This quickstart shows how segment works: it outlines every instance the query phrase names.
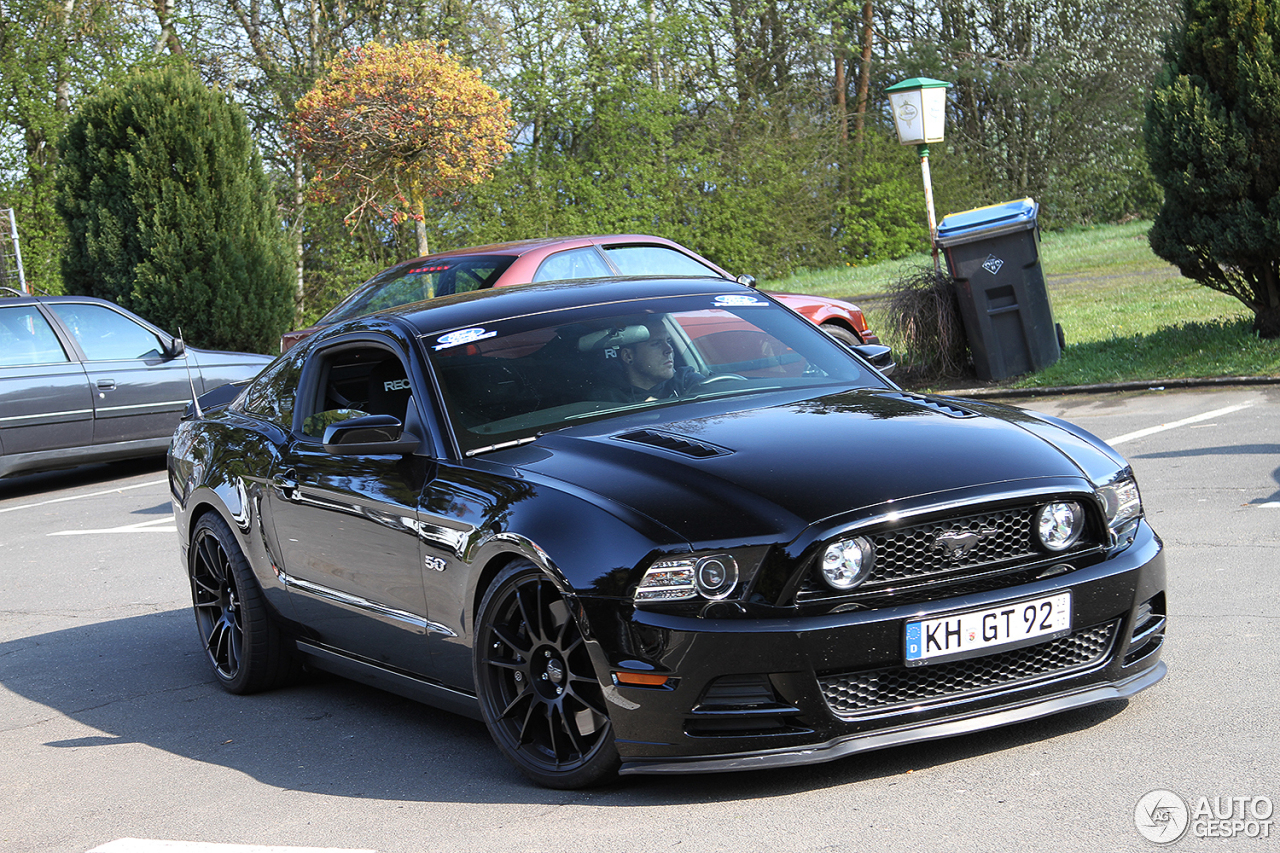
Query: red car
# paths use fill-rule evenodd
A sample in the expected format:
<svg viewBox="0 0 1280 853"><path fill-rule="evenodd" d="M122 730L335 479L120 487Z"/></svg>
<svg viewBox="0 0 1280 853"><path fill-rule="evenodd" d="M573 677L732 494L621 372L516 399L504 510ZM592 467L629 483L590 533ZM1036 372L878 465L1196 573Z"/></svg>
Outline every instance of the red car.
<svg viewBox="0 0 1280 853"><path fill-rule="evenodd" d="M309 328L287 332L281 338L282 352L317 330L343 320L408 303L484 288L544 281L607 278L617 276L717 277L754 285L751 276L736 277L683 246L663 238L641 235L611 235L534 239L442 252L397 264L368 280ZM869 328L863 312L856 305L831 298L787 293L769 294L820 327L832 337L848 345L879 344L879 338ZM892 367L887 352L875 361L882 370Z"/></svg>

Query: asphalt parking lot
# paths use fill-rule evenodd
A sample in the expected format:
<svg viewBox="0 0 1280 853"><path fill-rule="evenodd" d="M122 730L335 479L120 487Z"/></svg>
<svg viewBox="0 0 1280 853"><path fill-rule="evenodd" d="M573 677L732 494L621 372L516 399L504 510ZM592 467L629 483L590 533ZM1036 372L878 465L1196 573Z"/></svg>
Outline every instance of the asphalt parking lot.
<svg viewBox="0 0 1280 853"><path fill-rule="evenodd" d="M1137 471L1147 512L1166 545L1170 611L1165 682L1136 697L988 732L872 753L814 767L730 775L635 778L596 792L557 792L532 787L501 759L481 724L337 679L326 679L255 697L229 697L213 683L197 641L161 462L98 466L0 481L0 751L0 850L61 853L237 850L237 845L384 851L638 851L1155 850L1135 826L1135 807L1152 791L1175 793L1191 812L1211 810L1169 849L1216 851L1280 850L1280 816L1259 816L1279 795L1280 694L1273 685L1280 658L1280 386L1039 397L1014 402L1073 421L1118 446Z"/></svg>

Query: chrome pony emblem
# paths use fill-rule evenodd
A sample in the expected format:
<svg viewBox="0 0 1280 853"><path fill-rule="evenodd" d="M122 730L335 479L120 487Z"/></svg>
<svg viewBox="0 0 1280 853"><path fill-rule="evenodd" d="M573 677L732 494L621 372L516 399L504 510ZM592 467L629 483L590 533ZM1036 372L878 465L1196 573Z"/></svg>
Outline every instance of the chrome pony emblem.
<svg viewBox="0 0 1280 853"><path fill-rule="evenodd" d="M985 529L980 531L961 530L953 530L938 535L935 539L935 546L944 550L948 558L954 561L961 559L966 556L976 548L981 541L997 533L994 529Z"/></svg>

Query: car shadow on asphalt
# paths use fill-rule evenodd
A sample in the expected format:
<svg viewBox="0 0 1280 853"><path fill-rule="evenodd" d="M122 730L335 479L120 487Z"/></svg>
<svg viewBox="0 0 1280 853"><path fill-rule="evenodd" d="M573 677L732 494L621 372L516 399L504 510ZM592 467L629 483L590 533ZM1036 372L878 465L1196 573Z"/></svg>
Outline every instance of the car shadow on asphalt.
<svg viewBox="0 0 1280 853"><path fill-rule="evenodd" d="M120 481L134 476L151 475L165 476L166 459L163 455L114 462L89 464L66 469L26 474L0 479L0 500L30 497L57 491L98 485L102 483Z"/></svg>
<svg viewBox="0 0 1280 853"><path fill-rule="evenodd" d="M501 757L482 723L335 677L316 676L294 686L251 696L229 696L212 679L189 610L182 609L95 623L0 643L0 684L35 706L10 698L13 727L30 726L49 718L48 708L86 728L85 734L42 743L49 750L106 749L136 743L187 759L226 767L277 788L342 797L438 802L559 804L588 801L597 807L714 802L778 796L906 774L1059 737L1097 725L1123 710L1128 701L1118 700L994 730L868 753L821 765L726 774L626 777L606 788L585 792L545 790L527 781Z"/></svg>

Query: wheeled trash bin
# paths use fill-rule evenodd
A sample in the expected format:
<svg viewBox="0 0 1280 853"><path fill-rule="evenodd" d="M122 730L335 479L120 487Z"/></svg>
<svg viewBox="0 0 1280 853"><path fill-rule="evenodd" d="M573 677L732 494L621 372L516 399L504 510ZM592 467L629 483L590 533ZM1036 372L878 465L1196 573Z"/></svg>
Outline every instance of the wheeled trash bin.
<svg viewBox="0 0 1280 853"><path fill-rule="evenodd" d="M961 314L978 378L997 380L1043 369L1060 359L1062 343L1061 330L1054 321L1039 257L1038 205L1032 198L947 215L937 227L937 243L943 249L951 275L955 281Z"/></svg>

